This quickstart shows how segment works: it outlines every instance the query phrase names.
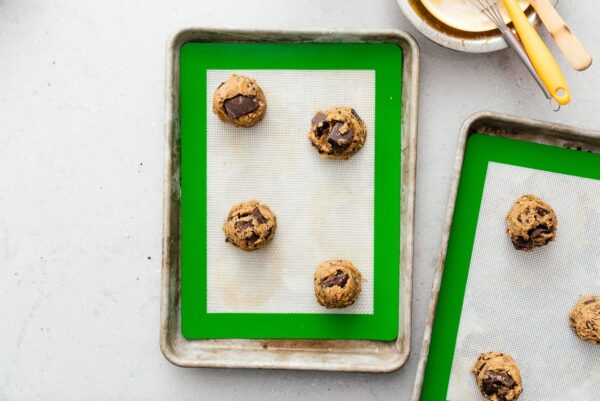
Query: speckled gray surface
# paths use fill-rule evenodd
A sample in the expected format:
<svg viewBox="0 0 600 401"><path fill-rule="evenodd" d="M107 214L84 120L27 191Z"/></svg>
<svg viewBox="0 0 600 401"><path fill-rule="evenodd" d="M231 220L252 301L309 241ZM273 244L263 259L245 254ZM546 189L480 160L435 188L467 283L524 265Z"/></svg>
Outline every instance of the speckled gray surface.
<svg viewBox="0 0 600 401"><path fill-rule="evenodd" d="M476 56L449 51L426 40L404 20L394 0L262 0L259 8L251 2L233 1L76 2L0 0L0 303L0 356L0 400L120 400L329 400L333 396L350 400L407 400L411 393L438 246L458 132L462 121L474 111L493 110L600 130L600 73L597 65L578 75L560 58L574 98L572 105L554 114L516 57L509 52ZM422 49L422 71L418 160L412 356L406 366L398 372L385 375L245 370L188 370L174 367L163 358L158 347L162 203L165 43L181 27L204 26L251 28L402 28L414 33ZM600 55L600 32L592 12L597 11L596 0L561 0L559 9L593 54Z"/></svg>

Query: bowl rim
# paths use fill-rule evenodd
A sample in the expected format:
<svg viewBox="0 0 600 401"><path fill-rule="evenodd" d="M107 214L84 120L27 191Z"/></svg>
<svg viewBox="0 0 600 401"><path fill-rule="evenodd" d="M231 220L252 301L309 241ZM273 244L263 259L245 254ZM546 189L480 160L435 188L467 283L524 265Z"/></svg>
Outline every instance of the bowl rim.
<svg viewBox="0 0 600 401"><path fill-rule="evenodd" d="M421 17L416 11L411 3L416 0L396 0L404 16L414 25L417 30L431 40L440 45L458 51L472 53L489 53L505 49L509 46L498 31L495 35L479 38L462 38L453 36L440 30ZM530 22L535 24L538 20L535 13L531 13L529 17ZM551 1L556 4L558 0Z"/></svg>

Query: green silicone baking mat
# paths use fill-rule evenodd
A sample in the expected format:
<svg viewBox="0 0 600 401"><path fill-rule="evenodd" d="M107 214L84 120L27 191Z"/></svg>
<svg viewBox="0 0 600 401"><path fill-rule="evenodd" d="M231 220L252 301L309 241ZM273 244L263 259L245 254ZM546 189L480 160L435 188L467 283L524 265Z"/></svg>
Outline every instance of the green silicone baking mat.
<svg viewBox="0 0 600 401"><path fill-rule="evenodd" d="M569 371L569 365L596 355L590 344L579 340L569 329L566 316L581 294L598 289L597 262L589 254L594 252L595 244L584 243L585 236L596 238L595 225L586 224L586 215L594 221L600 216L597 202L600 196L600 154L485 134L472 134L467 143L451 229L421 396L422 401L459 401L483 398L478 392L474 377L468 370L480 352L498 351L512 354L521 368L524 385L523 399L552 399L535 395L553 390L551 382L559 382ZM528 252L515 251L505 233L504 217L517 195L530 188L536 188L536 193L556 208L558 223L557 240L544 248ZM553 378L552 373L535 368L547 365L548 355L558 355L556 370L567 369ZM565 384L571 393L595 383L580 377L573 385ZM525 335L512 340L512 333L525 329ZM595 359L586 369L599 368ZM546 326L554 327L553 333L539 328ZM589 399L562 397L557 393L555 399ZM540 365L535 364L540 360L547 361ZM546 185L546 179L554 185Z"/></svg>
<svg viewBox="0 0 600 401"><path fill-rule="evenodd" d="M400 227L400 159L402 50L394 44L286 43L188 43L182 46L180 54L181 154L181 301L182 334L189 339L235 338L344 339L393 340L398 334ZM274 77L270 92L264 87L268 105L267 116L274 119L283 96L277 97L277 76L291 80L298 71L306 72L298 75L304 79L308 73L337 80L336 71L347 92L353 92L352 76L373 77L373 127L369 127L367 140L373 148L373 161L366 181L360 181L364 175L358 174L352 191L363 191L372 211L369 239L359 245L371 256L372 276L364 285L373 290L360 295L370 298L370 308L360 313L324 310L319 313L295 313L277 312L257 312L261 297L255 296L247 301L252 304L245 308L244 297L235 297L232 312L212 301L215 295L207 283L209 275L227 270L229 266L210 262L210 236L219 235L221 228L207 222L222 221L236 196L232 188L218 213L214 212L215 196L208 192L215 181L208 171L222 172L236 160L252 161L260 173L255 185L255 198L262 200L261 193L269 185L282 184L276 200L266 200L272 205L284 201L293 204L301 191L286 193L295 177L285 175L293 171L294 152L313 152L315 163L330 163L331 169L341 169L346 161L332 161L319 158L306 139L312 115L300 116L307 124L300 129L289 129L284 134L303 139L300 146L282 144L280 155L262 154L258 150L277 140L267 128L268 122L262 121L247 131L214 120L209 100L215 90L212 79L223 70L223 82L231 72L252 76L252 71L263 77ZM265 269L243 270L243 283L260 287L260 280L271 280L264 272L273 268L278 253L272 251L246 253L226 243L240 265L247 258L256 263L258 256ZM224 135L230 135L239 159L232 159L214 167L214 155L229 149L212 147L212 128L216 123ZM310 266L312 272L320 262L302 254L303 240L298 238L298 259ZM284 236L286 216L274 211L278 216L279 225L275 240L264 249L275 246L278 234ZM336 233L336 240L359 235L350 228ZM366 157L368 153L363 148L350 162ZM319 225L320 218L310 218L304 224ZM304 81L299 80L299 93L306 89ZM281 290L267 285L268 291L275 292ZM289 284L284 272L280 282ZM323 238L323 244L330 243L332 238ZM248 171L248 179L251 183L254 175ZM335 99L335 94L327 93L327 98ZM290 121L276 121L284 126ZM312 284L312 274L305 278ZM223 296L232 291L224 289ZM240 200L245 200L240 189Z"/></svg>

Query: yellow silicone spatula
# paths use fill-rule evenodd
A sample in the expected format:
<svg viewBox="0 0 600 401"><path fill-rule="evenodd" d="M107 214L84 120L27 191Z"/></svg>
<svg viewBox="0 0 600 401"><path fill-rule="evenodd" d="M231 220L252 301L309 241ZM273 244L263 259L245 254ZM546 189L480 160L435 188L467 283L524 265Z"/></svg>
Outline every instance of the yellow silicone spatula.
<svg viewBox="0 0 600 401"><path fill-rule="evenodd" d="M530 3L554 39L560 49L573 68L579 71L586 70L592 63L592 57L582 44L568 27L560 15L551 3L547 0L530 0Z"/></svg>
<svg viewBox="0 0 600 401"><path fill-rule="evenodd" d="M569 90L561 70L552 54L520 8L516 0L501 0L507 10L520 37L522 43L535 69L538 73L542 81L556 102L561 105L565 105L569 103L571 99Z"/></svg>

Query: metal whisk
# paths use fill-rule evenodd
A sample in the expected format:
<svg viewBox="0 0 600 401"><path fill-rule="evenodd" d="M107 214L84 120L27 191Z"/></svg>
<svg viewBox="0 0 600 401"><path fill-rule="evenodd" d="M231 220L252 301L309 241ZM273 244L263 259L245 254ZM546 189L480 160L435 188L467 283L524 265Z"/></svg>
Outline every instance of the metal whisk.
<svg viewBox="0 0 600 401"><path fill-rule="evenodd" d="M537 72L531 62L525 50L519 40L506 25L497 3L497 0L469 0L475 6L491 20L494 22L509 45L513 48L527 68L530 73L544 93L547 99L553 99L550 93L546 88Z"/></svg>

